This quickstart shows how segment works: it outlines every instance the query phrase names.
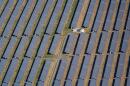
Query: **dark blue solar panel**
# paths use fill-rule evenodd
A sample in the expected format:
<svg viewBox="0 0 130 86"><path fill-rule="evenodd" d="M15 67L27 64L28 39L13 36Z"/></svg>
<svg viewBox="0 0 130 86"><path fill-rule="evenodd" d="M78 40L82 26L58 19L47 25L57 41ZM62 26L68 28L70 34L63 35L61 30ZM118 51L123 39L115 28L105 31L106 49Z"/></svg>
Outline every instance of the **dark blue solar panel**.
<svg viewBox="0 0 130 86"><path fill-rule="evenodd" d="M125 1L121 0L120 10L123 11L124 11L127 3L126 0Z"/></svg>
<svg viewBox="0 0 130 86"><path fill-rule="evenodd" d="M0 9L1 7L4 2L4 0L0 0Z"/></svg>
<svg viewBox="0 0 130 86"><path fill-rule="evenodd" d="M95 59L96 59L93 70L91 78L96 79L100 68L100 66L102 59L101 55L100 54L96 56Z"/></svg>
<svg viewBox="0 0 130 86"><path fill-rule="evenodd" d="M25 86L31 86L34 85L30 82L26 82Z"/></svg>
<svg viewBox="0 0 130 86"><path fill-rule="evenodd" d="M84 79L85 79L87 71L88 65L89 65L90 55L88 55L86 54L84 58L82 67L81 72L79 78Z"/></svg>
<svg viewBox="0 0 130 86"><path fill-rule="evenodd" d="M117 77L121 77L123 73L124 67L125 58L125 54L123 53L121 54L120 54L119 58L118 56L119 60L117 67L116 76Z"/></svg>
<svg viewBox="0 0 130 86"><path fill-rule="evenodd" d="M71 27L76 27L76 24L78 20L80 13L81 10L83 5L84 0L80 0L77 7L74 17L71 24Z"/></svg>
<svg viewBox="0 0 130 86"><path fill-rule="evenodd" d="M12 36L10 41L3 56L5 58L12 57L13 55L14 50L15 52L15 48L17 45L17 43L19 39L15 37Z"/></svg>
<svg viewBox="0 0 130 86"><path fill-rule="evenodd" d="M22 16L21 16L16 28L13 34L14 35L19 36L17 37L21 36L25 28L24 27L27 23L27 18L25 17L31 15L27 12L32 12L32 8L30 11L30 7L32 4L32 0L29 0L22 14ZM33 3L35 3L34 1ZM34 6L33 7L34 9Z"/></svg>
<svg viewBox="0 0 130 86"><path fill-rule="evenodd" d="M37 86L44 86L44 82L40 81L38 81Z"/></svg>
<svg viewBox="0 0 130 86"><path fill-rule="evenodd" d="M54 30L53 29L55 28L53 28L55 24L56 19L58 15L57 13L60 11L62 10L60 10L62 6L63 0L58 0L57 4L53 13L50 20L49 24L47 28L46 33L51 34L52 34Z"/></svg>
<svg viewBox="0 0 130 86"><path fill-rule="evenodd" d="M118 34L120 32L117 31L115 31L113 32L112 41L110 41L110 45L109 52L115 52L115 49L117 44Z"/></svg>
<svg viewBox="0 0 130 86"><path fill-rule="evenodd" d="M6 23L7 19L7 15L8 17L11 13L12 9L11 9L14 5L15 1L9 0L8 3L5 8L0 18L0 26L3 27L4 23ZM0 28L2 29L4 28Z"/></svg>
<svg viewBox="0 0 130 86"><path fill-rule="evenodd" d="M37 73L39 69L38 70L40 63L40 61L43 59L39 58L36 58L34 62L31 70L28 77L27 81L32 82L33 82L33 81L35 78L37 74L35 73Z"/></svg>
<svg viewBox="0 0 130 86"><path fill-rule="evenodd" d="M121 82L120 78L115 78L114 86L120 86L120 82Z"/></svg>
<svg viewBox="0 0 130 86"><path fill-rule="evenodd" d="M77 55L81 54L84 50L84 46L86 46L86 42L88 42L86 40L88 36L88 33L87 35L85 34L80 34L80 35L76 49L75 54Z"/></svg>
<svg viewBox="0 0 130 86"><path fill-rule="evenodd" d="M41 73L40 78L39 80L44 82L47 76L51 62L50 60L46 60L44 67Z"/></svg>
<svg viewBox="0 0 130 86"><path fill-rule="evenodd" d="M68 2L67 3L64 11L60 22L57 30L57 33L62 33L63 29L64 26L68 15L68 13L73 1L72 0L68 0Z"/></svg>
<svg viewBox="0 0 130 86"><path fill-rule="evenodd" d="M48 1L43 12L39 22L36 30L35 33L41 36L41 34L42 36L45 29L45 27L43 27L43 23L44 24L46 19L48 15L47 15L50 7L53 3L53 0L48 0Z"/></svg>
<svg viewBox="0 0 130 86"><path fill-rule="evenodd" d="M67 53L73 53L74 47L76 43L77 37L77 35L71 34L70 33L69 38L65 47L65 48L64 52Z"/></svg>
<svg viewBox="0 0 130 86"><path fill-rule="evenodd" d="M8 86L8 83L2 83L2 86Z"/></svg>
<svg viewBox="0 0 130 86"><path fill-rule="evenodd" d="M119 11L116 24L115 29L118 30L121 28L123 15L124 13L121 11Z"/></svg>
<svg viewBox="0 0 130 86"><path fill-rule="evenodd" d="M102 82L102 86L108 86L108 83L109 79L103 79Z"/></svg>
<svg viewBox="0 0 130 86"><path fill-rule="evenodd" d="M47 47L50 36L48 35L44 35L44 38L43 38L39 49L38 52L37 56L42 57L44 56L47 51L46 48Z"/></svg>
<svg viewBox="0 0 130 86"><path fill-rule="evenodd" d="M101 38L98 49L98 53L102 53L105 46L105 44L108 34L107 32L103 32L100 34L102 34Z"/></svg>
<svg viewBox="0 0 130 86"><path fill-rule="evenodd" d="M103 3L101 3L99 7L99 8L96 18L94 25L93 29L92 27L93 31L97 31L100 23L101 21L103 11L105 4ZM102 2L102 1L101 0L101 2Z"/></svg>
<svg viewBox="0 0 130 86"><path fill-rule="evenodd" d="M61 60L61 62L60 66L58 70L58 72L56 76L56 80L61 80L63 76L64 71L67 64L67 61L65 60Z"/></svg>
<svg viewBox="0 0 130 86"><path fill-rule="evenodd" d="M72 80L74 76L75 72L77 68L79 57L80 56L74 56L72 60L72 63L70 69L68 73L67 79Z"/></svg>
<svg viewBox="0 0 130 86"><path fill-rule="evenodd" d="M96 80L95 79L91 79L90 82L89 86L96 86Z"/></svg>
<svg viewBox="0 0 130 86"><path fill-rule="evenodd" d="M112 17L113 12L113 8L114 9L116 5L114 4L116 4L114 0L113 4L112 1L111 1L109 9L106 20L105 25L103 30L104 30L108 31L110 26Z"/></svg>
<svg viewBox="0 0 130 86"><path fill-rule="evenodd" d="M77 86L84 86L84 80L82 79L78 79L78 81Z"/></svg>
<svg viewBox="0 0 130 86"><path fill-rule="evenodd" d="M88 12L86 16L84 21L83 26L86 27L90 24L89 23L92 13L90 12Z"/></svg>
<svg viewBox="0 0 130 86"><path fill-rule="evenodd" d="M26 29L24 33L26 35L32 36L35 29L34 27L34 23L36 25L38 21L38 17L40 16L42 11L44 7L43 6L45 1L46 4L47 0L38 0L38 2L34 10L32 16L31 14L31 18Z"/></svg>
<svg viewBox="0 0 130 86"><path fill-rule="evenodd" d="M22 79L24 74L26 71L25 71L29 62L30 59L28 58L24 58L23 62L22 63L17 76L15 82L19 83Z"/></svg>
<svg viewBox="0 0 130 86"><path fill-rule="evenodd" d="M71 80L67 80L66 79L65 86L72 86L72 81Z"/></svg>
<svg viewBox="0 0 130 86"><path fill-rule="evenodd" d="M30 57L34 57L37 51L38 46L41 40L39 39L42 39L38 36L34 35L32 40L27 51L26 56Z"/></svg>
<svg viewBox="0 0 130 86"><path fill-rule="evenodd" d="M130 15L129 16L128 20L127 21L126 29L130 31ZM130 13L129 13L130 14Z"/></svg>
<svg viewBox="0 0 130 86"><path fill-rule="evenodd" d="M121 47L120 51L122 52L126 52L128 45L128 40L130 37L130 31L125 31L124 36Z"/></svg>
<svg viewBox="0 0 130 86"><path fill-rule="evenodd" d="M113 54L109 54L107 58L107 61L105 69L103 78L109 79L111 70L111 68L113 60Z"/></svg>
<svg viewBox="0 0 130 86"><path fill-rule="evenodd" d="M0 57L1 57L4 50L5 50L5 46L8 44L6 43L10 40L7 38L1 37L0 42Z"/></svg>
<svg viewBox="0 0 130 86"><path fill-rule="evenodd" d="M91 0L90 5L88 9L87 15L85 16L85 20L83 24L84 27L87 27L89 23L90 18L94 9L95 3L96 0Z"/></svg>
<svg viewBox="0 0 130 86"><path fill-rule="evenodd" d="M4 68L7 61L7 59L0 59L0 73L1 75Z"/></svg>
<svg viewBox="0 0 130 86"><path fill-rule="evenodd" d="M94 32L93 34L92 32L89 42L86 53L92 54L91 53L96 39L96 33Z"/></svg>
<svg viewBox="0 0 130 86"><path fill-rule="evenodd" d="M57 53L59 49L58 48L60 47L58 47L61 42L61 40L60 42L61 36L59 35L55 35L51 46L49 50L49 53L52 54L56 54Z"/></svg>
<svg viewBox="0 0 130 86"><path fill-rule="evenodd" d="M130 77L128 77L127 80L126 86L129 86L130 84Z"/></svg>
<svg viewBox="0 0 130 86"><path fill-rule="evenodd" d="M8 23L3 33L4 36L8 36L6 35L11 36L12 33L14 29L13 27L15 22L16 22L16 18L21 15L18 15L20 11L19 10L21 6L22 5L24 5L22 3L24 2L21 0L19 0L14 10Z"/></svg>
<svg viewBox="0 0 130 86"><path fill-rule="evenodd" d="M17 49L14 55L16 59L17 58L21 58L19 57L23 56L24 52L25 53L27 46L25 46L29 44L29 38L27 36L23 36L20 42L20 44L19 44Z"/></svg>
<svg viewBox="0 0 130 86"><path fill-rule="evenodd" d="M55 80L54 83L54 85L52 86L60 86L60 81L59 80Z"/></svg>
<svg viewBox="0 0 130 86"><path fill-rule="evenodd" d="M17 59L12 59L11 63L8 70L4 79L4 82L9 83L9 82L11 79L11 78L13 75L15 71L15 70L17 67L19 60Z"/></svg>

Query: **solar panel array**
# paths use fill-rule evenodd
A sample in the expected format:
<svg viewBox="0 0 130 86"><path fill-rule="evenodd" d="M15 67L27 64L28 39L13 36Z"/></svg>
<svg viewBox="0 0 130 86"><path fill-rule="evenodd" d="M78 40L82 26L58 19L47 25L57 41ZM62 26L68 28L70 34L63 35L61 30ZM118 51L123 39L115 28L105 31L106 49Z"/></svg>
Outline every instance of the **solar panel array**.
<svg viewBox="0 0 130 86"><path fill-rule="evenodd" d="M36 86L34 85L41 86L99 86L130 86L130 0L0 0L0 85L5 86ZM71 31L71 27L84 27L91 31L85 33L74 33Z"/></svg>

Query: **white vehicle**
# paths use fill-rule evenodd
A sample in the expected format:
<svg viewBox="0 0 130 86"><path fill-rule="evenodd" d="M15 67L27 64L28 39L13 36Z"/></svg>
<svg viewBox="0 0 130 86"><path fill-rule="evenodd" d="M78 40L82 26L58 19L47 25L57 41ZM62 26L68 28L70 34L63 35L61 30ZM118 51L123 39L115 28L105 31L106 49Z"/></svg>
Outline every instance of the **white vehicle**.
<svg viewBox="0 0 130 86"><path fill-rule="evenodd" d="M72 28L72 31L76 33L85 33L86 32L86 28Z"/></svg>

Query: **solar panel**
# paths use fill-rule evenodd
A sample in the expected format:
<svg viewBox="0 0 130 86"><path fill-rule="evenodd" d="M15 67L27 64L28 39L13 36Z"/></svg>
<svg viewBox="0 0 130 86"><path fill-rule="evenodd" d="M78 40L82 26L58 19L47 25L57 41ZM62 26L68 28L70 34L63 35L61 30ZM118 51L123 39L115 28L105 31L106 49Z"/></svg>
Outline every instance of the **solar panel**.
<svg viewBox="0 0 130 86"><path fill-rule="evenodd" d="M89 86L96 86L96 80L95 79L91 79L90 82Z"/></svg>
<svg viewBox="0 0 130 86"><path fill-rule="evenodd" d="M45 30L45 27L42 25L45 23L45 19L46 19L48 15L47 15L49 11L49 8L53 5L54 1L55 0L48 0L45 7L40 19L35 32L37 34L40 36L42 36Z"/></svg>
<svg viewBox="0 0 130 86"><path fill-rule="evenodd" d="M18 36L18 37L22 36L23 33L25 29L25 27L32 12L34 7L35 7L36 3L36 1L29 0L20 18L16 28L14 31L13 35Z"/></svg>
<svg viewBox="0 0 130 86"><path fill-rule="evenodd" d="M67 80L66 79L65 86L72 86L72 81L71 80Z"/></svg>
<svg viewBox="0 0 130 86"><path fill-rule="evenodd" d="M128 3L124 0L123 2L123 0L121 1L120 10L123 11L125 10L126 3Z"/></svg>
<svg viewBox="0 0 130 86"><path fill-rule="evenodd" d="M50 20L49 24L46 31L47 34L52 34L55 28L54 29L54 25L57 24L55 22L58 15L59 11L63 11L61 10L62 6L64 0L58 0L58 1L55 8Z"/></svg>
<svg viewBox="0 0 130 86"><path fill-rule="evenodd" d="M7 0L0 0L0 17L1 15L1 14L4 8L6 3L7 3Z"/></svg>
<svg viewBox="0 0 130 86"><path fill-rule="evenodd" d="M120 78L115 78L114 86L120 86L120 82L121 82Z"/></svg>
<svg viewBox="0 0 130 86"><path fill-rule="evenodd" d="M95 59L96 59L92 73L92 74L91 78L96 79L100 68L100 66L102 59L101 55L100 54L96 56Z"/></svg>
<svg viewBox="0 0 130 86"><path fill-rule="evenodd" d="M56 80L61 80L63 76L63 74L65 70L67 63L67 61L65 60L61 60L60 66L57 73L56 78Z"/></svg>
<svg viewBox="0 0 130 86"><path fill-rule="evenodd" d="M18 66L19 61L20 60L16 59L13 58L10 65L8 70L6 74L3 82L8 83L9 83L10 80L11 82L12 77L14 74L15 71L16 73L17 64Z"/></svg>
<svg viewBox="0 0 130 86"><path fill-rule="evenodd" d="M17 2L18 1L13 1L12 3L12 0L9 0L1 16L0 21L0 25L3 32L5 25L6 27L6 24L9 19L9 17L10 17L13 10L14 9Z"/></svg>
<svg viewBox="0 0 130 86"><path fill-rule="evenodd" d="M44 35L44 36L40 45L40 48L39 48L37 56L42 57L44 56L47 51L47 49L45 48L47 48L50 36L48 35Z"/></svg>
<svg viewBox="0 0 130 86"><path fill-rule="evenodd" d="M26 82L25 86L32 86L33 84L29 82Z"/></svg>
<svg viewBox="0 0 130 86"><path fill-rule="evenodd" d="M72 54L77 40L77 35L71 34L70 33L69 38L65 47L64 51L65 53L69 53Z"/></svg>
<svg viewBox="0 0 130 86"><path fill-rule="evenodd" d="M110 5L106 19L105 25L103 29L103 30L108 31L109 31L110 27L109 29L110 26L113 13L113 9L114 9L116 5L114 4L116 3L111 1Z"/></svg>
<svg viewBox="0 0 130 86"><path fill-rule="evenodd" d="M80 0L77 6L75 14L71 24L71 27L76 27L76 24L80 14L81 8L82 10L83 0Z"/></svg>
<svg viewBox="0 0 130 86"><path fill-rule="evenodd" d="M34 82L32 81L36 79L35 78L39 69L38 70L41 60L43 59L39 58L35 58L35 59L30 72L27 80L29 82Z"/></svg>
<svg viewBox="0 0 130 86"><path fill-rule="evenodd" d="M54 80L54 85L52 86L60 86L60 81L58 80Z"/></svg>
<svg viewBox="0 0 130 86"><path fill-rule="evenodd" d="M50 60L46 60L45 64L41 72L40 76L39 81L43 81L44 82L47 76L51 62Z"/></svg>
<svg viewBox="0 0 130 86"><path fill-rule="evenodd" d="M84 58L82 67L81 72L79 78L84 79L85 79L88 67L90 59L90 55L88 55L86 54Z"/></svg>
<svg viewBox="0 0 130 86"><path fill-rule="evenodd" d="M108 86L108 83L109 79L103 79L102 82L102 84L100 85L104 86Z"/></svg>
<svg viewBox="0 0 130 86"><path fill-rule="evenodd" d="M70 69L68 73L67 79L69 80L73 80L74 75L77 68L78 60L79 60L79 56L74 56L72 60L72 65L71 63Z"/></svg>
<svg viewBox="0 0 130 86"><path fill-rule="evenodd" d="M2 86L7 86L9 84L7 83L2 83Z"/></svg>
<svg viewBox="0 0 130 86"><path fill-rule="evenodd" d="M99 42L98 53L102 53L103 52L106 41L107 37L108 37L108 33L106 32L102 32L101 34L102 34L101 36L101 40Z"/></svg>
<svg viewBox="0 0 130 86"><path fill-rule="evenodd" d="M1 75L4 68L6 65L7 59L0 59L0 73Z"/></svg>
<svg viewBox="0 0 130 86"><path fill-rule="evenodd" d="M106 60L107 60L106 66L105 69L103 78L109 79L111 71L111 68L113 60L113 54L109 54Z"/></svg>
<svg viewBox="0 0 130 86"><path fill-rule="evenodd" d="M3 56L4 58L8 58L12 57L17 46L18 42L19 39L15 37L12 36L10 41L5 52Z"/></svg>
<svg viewBox="0 0 130 86"><path fill-rule="evenodd" d="M62 15L62 17L59 23L59 25L56 32L61 34L63 30L63 28L67 19L68 13L72 4L72 0L68 0L70 1L67 1L67 3Z"/></svg>
<svg viewBox="0 0 130 86"><path fill-rule="evenodd" d="M6 47L8 43L9 39L10 38L1 37L0 42L0 57L2 57L2 53L3 54Z"/></svg>
<svg viewBox="0 0 130 86"><path fill-rule="evenodd" d="M44 9L45 5L47 1L48 0L39 0L31 16L31 17L30 21L29 21L26 29L24 33L25 35L32 36L35 30L35 28L37 24L43 9Z"/></svg>
<svg viewBox="0 0 130 86"><path fill-rule="evenodd" d="M129 30L130 31L130 15L129 16L128 20L127 20L126 30ZM130 13L129 13L130 14Z"/></svg>
<svg viewBox="0 0 130 86"><path fill-rule="evenodd" d="M90 19L92 15L93 9L94 11L95 0L91 0L90 4L88 8L88 11L85 17L85 20L83 24L84 27L87 27L89 23Z"/></svg>
<svg viewBox="0 0 130 86"><path fill-rule="evenodd" d="M37 86L44 86L44 82L40 81L39 80Z"/></svg>
<svg viewBox="0 0 130 86"><path fill-rule="evenodd" d="M117 44L118 34L119 32L118 31L114 31L112 37L112 41L111 39L110 45L109 52L112 52L112 54L115 50L115 48Z"/></svg>
<svg viewBox="0 0 130 86"><path fill-rule="evenodd" d="M49 51L50 54L56 54L54 55L58 54L58 53L60 46L59 46L61 43L61 36L59 35L55 35L54 37L51 45Z"/></svg>
<svg viewBox="0 0 130 86"><path fill-rule="evenodd" d="M24 1L20 0L20 2L19 0L11 16L5 29L3 33L3 36L11 36L11 35L13 32L15 28L13 27L16 25L16 21L18 21L18 19L20 16L22 11L20 11L24 9L22 8L26 5L25 4ZM23 7L22 6L23 4Z"/></svg>
<svg viewBox="0 0 130 86"><path fill-rule="evenodd" d="M101 0L101 3L99 7L98 14L97 12L96 19L94 25L95 26L91 29L94 31L97 31L102 17L103 9L105 5L104 6L104 2L103 4Z"/></svg>
<svg viewBox="0 0 130 86"><path fill-rule="evenodd" d="M88 38L88 34L80 34L80 37L79 37L77 46L75 52L76 55L80 55L84 50L84 46L86 46L87 40L86 39Z"/></svg>
<svg viewBox="0 0 130 86"><path fill-rule="evenodd" d="M96 37L96 32L93 32L91 35L88 45L86 53L91 54L95 41Z"/></svg>
<svg viewBox="0 0 130 86"><path fill-rule="evenodd" d="M18 58L22 59L19 57L23 57L25 52L26 52L26 49L29 43L29 39L31 39L26 36L23 36L20 42L16 51L14 55L14 58Z"/></svg>
<svg viewBox="0 0 130 86"><path fill-rule="evenodd" d="M77 86L83 86L84 84L84 80L82 79L78 79L78 83Z"/></svg>
<svg viewBox="0 0 130 86"><path fill-rule="evenodd" d="M127 78L127 81L126 86L129 86L130 84L130 78Z"/></svg>
<svg viewBox="0 0 130 86"><path fill-rule="evenodd" d="M17 76L15 81L16 83L20 83L20 82L22 79L24 75L24 74L26 71L27 66L30 60L30 58L26 58L26 56L23 60L23 61L20 68Z"/></svg>
<svg viewBox="0 0 130 86"><path fill-rule="evenodd" d="M90 12L89 11L86 15L83 25L85 27L87 27L89 23L92 13Z"/></svg>
<svg viewBox="0 0 130 86"><path fill-rule="evenodd" d="M125 54L123 53L121 54L120 54L118 58L119 58L118 65L117 66L116 77L122 77L123 72L124 68L125 56Z"/></svg>
<svg viewBox="0 0 130 86"><path fill-rule="evenodd" d="M37 54L37 49L40 43L41 39L39 36L34 35L28 49L26 55L27 56L31 58L31 57L35 57L36 52Z"/></svg>

